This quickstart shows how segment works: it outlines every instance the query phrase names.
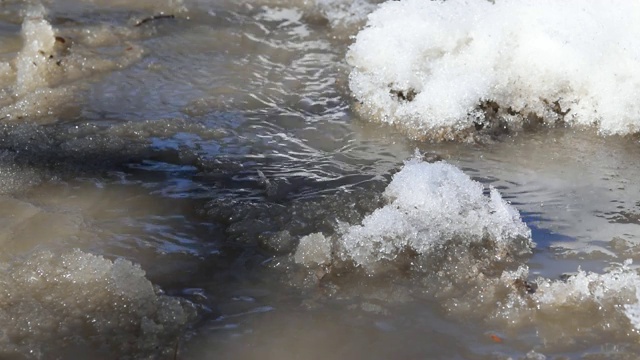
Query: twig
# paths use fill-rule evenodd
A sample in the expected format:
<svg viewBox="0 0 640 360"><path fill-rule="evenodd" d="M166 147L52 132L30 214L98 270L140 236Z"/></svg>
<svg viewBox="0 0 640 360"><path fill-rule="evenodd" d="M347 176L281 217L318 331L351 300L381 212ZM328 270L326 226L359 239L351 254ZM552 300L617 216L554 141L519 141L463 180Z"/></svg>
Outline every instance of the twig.
<svg viewBox="0 0 640 360"><path fill-rule="evenodd" d="M137 22L137 23L133 26L138 27L148 22L149 22L162 19L173 19L176 17L173 15L169 15L159 14L161 15L157 15L145 18Z"/></svg>

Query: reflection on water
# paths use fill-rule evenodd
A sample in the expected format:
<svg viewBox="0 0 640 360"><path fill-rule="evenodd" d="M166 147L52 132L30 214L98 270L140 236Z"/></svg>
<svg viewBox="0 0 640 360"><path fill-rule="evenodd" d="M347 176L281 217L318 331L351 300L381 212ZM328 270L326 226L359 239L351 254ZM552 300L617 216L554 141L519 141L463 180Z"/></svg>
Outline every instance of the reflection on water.
<svg viewBox="0 0 640 360"><path fill-rule="evenodd" d="M537 359L546 356L628 358L638 351L635 289L640 283L633 266L622 261L639 258L637 138L603 137L588 129L550 128L527 129L480 144L412 142L392 128L373 124L352 114L345 55L350 40L376 5L372 2L259 0L251 3L200 1L125 2L69 0L33 5L8 0L0 10L0 178L0 267L3 271L0 299L0 357L41 358L80 356L104 358L352 358ZM411 195L425 182L411 178L393 196L387 187L417 149L425 161L445 160L485 186L484 190L444 192L442 209L458 201L468 226L431 247L398 246L405 239L419 239L430 229L455 230L462 220L433 208L441 224L421 224L421 216L406 217L399 211L414 212L406 203L394 202L398 193L418 208L431 200ZM490 185L519 212L537 246L529 254L516 242L499 247L479 224L500 215L494 206L481 210ZM301 265L294 255L302 237L309 251L332 251L349 236L363 223L378 237L365 243L379 271L373 273L331 252L325 262ZM398 205L396 233L371 213L391 211ZM390 240L395 245L391 261L378 261Z"/></svg>

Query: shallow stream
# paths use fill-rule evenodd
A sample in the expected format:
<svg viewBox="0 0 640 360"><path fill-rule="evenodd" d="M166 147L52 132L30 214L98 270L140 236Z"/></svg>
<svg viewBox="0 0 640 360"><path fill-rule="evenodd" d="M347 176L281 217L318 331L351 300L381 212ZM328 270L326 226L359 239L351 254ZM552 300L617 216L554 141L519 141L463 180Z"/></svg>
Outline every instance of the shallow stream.
<svg viewBox="0 0 640 360"><path fill-rule="evenodd" d="M585 85L580 112L568 113L563 99L582 95L564 94L547 113L512 120L535 109L547 89L508 93L507 80L498 79L500 91L480 95L482 116L423 98L431 84L407 78L401 90L387 80L388 69L367 51L384 53L400 66L412 66L414 46L398 52L394 24L383 20L393 10L401 20L417 1L403 0L380 11L377 3L362 1L259 0L248 2L191 0L129 1L89 0L32 1L0 0L0 298L0 359L92 358L207 359L635 359L640 352L640 278L632 261L640 259L640 147L637 134L640 124L628 87L619 88L616 113L598 102L609 100ZM368 29L381 30L379 50L360 32L374 10L378 16ZM628 69L617 63L616 74L633 85L638 71L629 54ZM480 87L475 82L463 90L446 93L460 105ZM636 43L639 32L611 33L615 44ZM475 77L456 69L466 59L444 56L457 79ZM523 30L522 39L545 45L553 41ZM475 116L475 123L450 122L459 111ZM604 116L584 122L588 102ZM451 14L465 14L464 1L451 1ZM507 11L518 12L518 2L505 0ZM483 22L481 5L474 7L475 21ZM434 61L427 72L435 75L443 65ZM446 122L419 115L431 110ZM496 73L513 71L500 60ZM517 107L528 95L536 105ZM570 2L560 11L573 12L578 3ZM603 16L603 29L618 20ZM585 5L596 16L599 2ZM576 89L569 77L557 81ZM383 100L373 87L380 81Z"/></svg>

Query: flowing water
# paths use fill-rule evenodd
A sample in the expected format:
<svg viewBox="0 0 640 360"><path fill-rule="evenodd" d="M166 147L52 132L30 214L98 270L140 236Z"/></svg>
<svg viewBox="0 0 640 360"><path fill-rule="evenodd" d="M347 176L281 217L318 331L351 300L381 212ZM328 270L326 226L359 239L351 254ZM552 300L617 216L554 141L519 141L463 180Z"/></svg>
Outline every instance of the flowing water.
<svg viewBox="0 0 640 360"><path fill-rule="evenodd" d="M637 135L637 32L634 8L617 13L599 2L571 2L549 11L533 11L529 2L423 2L408 0L386 3L331 0L258 0L247 2L194 0L126 1L88 0L32 1L0 0L0 346L0 359L92 358L207 359L389 359L636 359L640 353L640 280L632 261L640 258L640 148ZM597 27L566 19L576 15L602 17ZM596 51L580 42L584 38L599 40ZM554 51L542 57L538 51L549 47Z"/></svg>

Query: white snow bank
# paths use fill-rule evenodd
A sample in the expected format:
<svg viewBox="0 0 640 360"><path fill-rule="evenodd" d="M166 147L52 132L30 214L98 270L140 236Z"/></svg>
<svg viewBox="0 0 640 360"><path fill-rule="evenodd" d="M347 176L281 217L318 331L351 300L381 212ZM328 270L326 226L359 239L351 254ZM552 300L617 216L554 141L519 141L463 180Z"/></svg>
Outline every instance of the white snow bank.
<svg viewBox="0 0 640 360"><path fill-rule="evenodd" d="M625 134L640 132L640 48L636 43L640 33L640 3L631 1L537 0L457 0L439 1L403 0L384 3L368 17L368 26L358 34L347 55L347 61L352 67L350 87L364 115L399 126L415 136L454 138L459 131L488 122L486 107L497 105L499 118L511 126L518 127L529 114L534 114L548 124L561 120L569 124L596 126L602 134Z"/></svg>

